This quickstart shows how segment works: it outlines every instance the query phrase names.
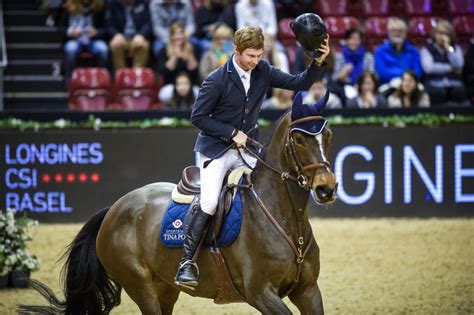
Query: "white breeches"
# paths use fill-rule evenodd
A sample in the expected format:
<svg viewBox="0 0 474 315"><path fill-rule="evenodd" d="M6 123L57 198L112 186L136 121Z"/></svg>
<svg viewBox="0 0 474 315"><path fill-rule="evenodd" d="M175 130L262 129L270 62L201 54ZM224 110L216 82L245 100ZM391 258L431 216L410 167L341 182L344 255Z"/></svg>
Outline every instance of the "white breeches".
<svg viewBox="0 0 474 315"><path fill-rule="evenodd" d="M245 164L240 157L236 149L230 149L222 156L214 160L205 168L203 168L203 164L210 159L201 153L200 154L200 159L199 164L200 170L201 192L201 198L200 202L202 211L210 215L214 215L216 211L218 200L226 173L230 169L245 166ZM240 149L241 154L245 160L252 168L256 166L257 159L247 153L244 149Z"/></svg>

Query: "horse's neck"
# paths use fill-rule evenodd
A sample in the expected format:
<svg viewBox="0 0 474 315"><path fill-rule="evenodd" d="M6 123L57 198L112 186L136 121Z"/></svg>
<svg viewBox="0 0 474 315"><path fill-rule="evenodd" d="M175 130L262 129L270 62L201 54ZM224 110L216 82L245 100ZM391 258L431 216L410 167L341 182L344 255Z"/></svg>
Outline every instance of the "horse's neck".
<svg viewBox="0 0 474 315"><path fill-rule="evenodd" d="M254 186L257 193L275 218L281 225L288 229L293 236L302 233L306 236L306 231L308 227L308 210L309 192L301 188L296 182L289 180L282 180L281 175L269 169L261 163L258 163L253 175ZM291 169L285 154L285 146L288 121L283 118L278 125L267 148L264 159L266 163L281 171L289 172Z"/></svg>

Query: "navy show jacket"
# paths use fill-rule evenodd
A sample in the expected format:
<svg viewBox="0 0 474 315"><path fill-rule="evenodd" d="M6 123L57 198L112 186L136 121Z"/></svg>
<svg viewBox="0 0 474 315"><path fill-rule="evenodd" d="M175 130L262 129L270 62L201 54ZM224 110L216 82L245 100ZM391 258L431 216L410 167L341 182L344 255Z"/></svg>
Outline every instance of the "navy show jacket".
<svg viewBox="0 0 474 315"><path fill-rule="evenodd" d="M252 138L258 140L258 127L257 122L260 112L260 108L269 87L273 87L298 91L303 90L308 90L315 81L321 78L326 65L317 66L314 59L305 71L297 75L288 74L271 65L265 60L261 60L251 73L250 86L247 96L237 71L232 63L233 56L224 65L210 73L204 80L192 109L191 121L200 131L195 144L194 151L199 152L210 158L218 158L232 143L231 135L234 129L240 130Z"/></svg>

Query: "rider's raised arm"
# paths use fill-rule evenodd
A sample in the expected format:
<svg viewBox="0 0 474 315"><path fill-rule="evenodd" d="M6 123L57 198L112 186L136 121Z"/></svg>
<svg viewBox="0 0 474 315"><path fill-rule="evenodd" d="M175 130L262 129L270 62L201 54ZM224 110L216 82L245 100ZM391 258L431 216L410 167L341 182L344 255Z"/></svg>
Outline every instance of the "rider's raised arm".
<svg viewBox="0 0 474 315"><path fill-rule="evenodd" d="M280 88L298 91L304 91L308 90L314 82L321 79L325 71L327 65L325 62L319 67L314 60L313 60L305 71L297 75L293 75L282 71L276 67L270 66L270 86Z"/></svg>
<svg viewBox="0 0 474 315"><path fill-rule="evenodd" d="M222 82L218 81L217 71L208 76L203 82L191 113L191 123L199 129L209 135L227 141L231 140L234 127L215 120L212 116L213 109L217 104L223 90Z"/></svg>

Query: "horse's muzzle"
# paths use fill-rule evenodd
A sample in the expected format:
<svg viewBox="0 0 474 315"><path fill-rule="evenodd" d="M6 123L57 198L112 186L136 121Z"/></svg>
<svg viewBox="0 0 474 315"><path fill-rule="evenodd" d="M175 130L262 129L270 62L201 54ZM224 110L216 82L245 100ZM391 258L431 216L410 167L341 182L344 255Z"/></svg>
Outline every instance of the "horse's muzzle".
<svg viewBox="0 0 474 315"><path fill-rule="evenodd" d="M328 185L317 185L314 191L316 198L316 200L320 203L324 204L334 202L336 198L336 194L338 185L337 182L332 188Z"/></svg>

